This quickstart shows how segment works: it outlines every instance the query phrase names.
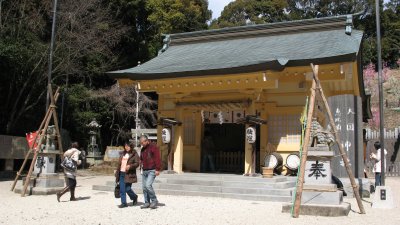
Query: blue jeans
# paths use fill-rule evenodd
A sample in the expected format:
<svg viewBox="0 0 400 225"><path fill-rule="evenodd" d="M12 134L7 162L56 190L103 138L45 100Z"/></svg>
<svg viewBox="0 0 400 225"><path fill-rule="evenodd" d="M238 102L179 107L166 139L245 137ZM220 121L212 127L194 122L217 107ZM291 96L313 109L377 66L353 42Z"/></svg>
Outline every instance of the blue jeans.
<svg viewBox="0 0 400 225"><path fill-rule="evenodd" d="M381 186L381 173L377 173L376 171L375 176L375 187L380 186Z"/></svg>
<svg viewBox="0 0 400 225"><path fill-rule="evenodd" d="M158 202L157 199L155 192L152 186L153 183L156 177L155 172L155 170L143 170L142 179L142 186L143 190L144 198L145 203L156 202Z"/></svg>
<svg viewBox="0 0 400 225"><path fill-rule="evenodd" d="M131 187L132 183L125 183L125 172L120 172L120 177L119 181L120 187L121 203L123 204L127 204L126 198L126 194L128 194L129 198L132 200L134 200L135 199L137 195L134 192Z"/></svg>

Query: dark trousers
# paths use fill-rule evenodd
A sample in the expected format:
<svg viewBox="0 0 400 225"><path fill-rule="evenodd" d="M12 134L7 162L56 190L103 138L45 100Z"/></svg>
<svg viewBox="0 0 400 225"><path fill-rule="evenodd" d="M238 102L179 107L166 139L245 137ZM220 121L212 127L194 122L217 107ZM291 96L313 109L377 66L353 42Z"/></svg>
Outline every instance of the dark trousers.
<svg viewBox="0 0 400 225"><path fill-rule="evenodd" d="M76 179L70 178L68 178L68 187L71 189L75 189L76 185L77 184Z"/></svg>

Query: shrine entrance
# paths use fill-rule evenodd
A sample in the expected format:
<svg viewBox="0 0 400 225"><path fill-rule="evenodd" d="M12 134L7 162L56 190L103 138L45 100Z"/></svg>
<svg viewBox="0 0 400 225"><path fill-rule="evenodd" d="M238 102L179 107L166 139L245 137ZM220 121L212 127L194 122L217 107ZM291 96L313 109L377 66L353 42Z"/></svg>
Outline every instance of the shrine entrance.
<svg viewBox="0 0 400 225"><path fill-rule="evenodd" d="M202 172L238 173L243 173L245 157L245 127L243 124L227 123L221 124L205 124L204 127L203 138L201 150L202 160L201 158ZM207 155L211 156L209 159Z"/></svg>

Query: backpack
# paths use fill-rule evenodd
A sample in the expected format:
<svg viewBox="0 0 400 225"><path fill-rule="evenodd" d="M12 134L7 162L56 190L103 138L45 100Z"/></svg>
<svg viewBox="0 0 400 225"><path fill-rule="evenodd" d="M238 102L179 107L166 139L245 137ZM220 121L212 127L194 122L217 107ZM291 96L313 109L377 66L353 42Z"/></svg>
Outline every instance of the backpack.
<svg viewBox="0 0 400 225"><path fill-rule="evenodd" d="M62 167L66 170L71 171L75 171L77 168L77 166L73 159L69 157L65 157L61 164L61 168Z"/></svg>

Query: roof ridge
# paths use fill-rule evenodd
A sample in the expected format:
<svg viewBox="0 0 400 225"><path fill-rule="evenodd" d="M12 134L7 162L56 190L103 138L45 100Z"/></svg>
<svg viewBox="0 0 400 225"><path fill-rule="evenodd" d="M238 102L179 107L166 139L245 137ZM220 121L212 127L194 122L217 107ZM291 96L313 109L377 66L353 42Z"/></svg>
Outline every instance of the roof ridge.
<svg viewBox="0 0 400 225"><path fill-rule="evenodd" d="M263 35L275 35L281 33L292 33L303 32L309 30L325 30L342 28L345 29L345 25L349 23L348 19L353 15L343 15L341 16L319 18L300 20L271 23L252 25L233 27L210 30L197 31L191 32L171 34L169 35L171 39L170 45L175 45L214 40L223 40L235 38L242 38L250 35L251 37Z"/></svg>

